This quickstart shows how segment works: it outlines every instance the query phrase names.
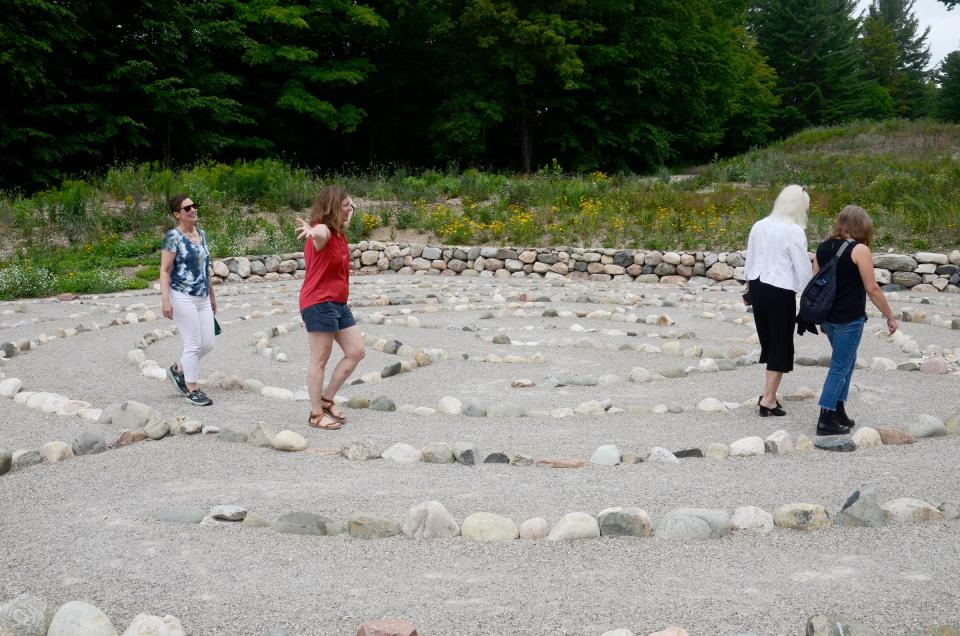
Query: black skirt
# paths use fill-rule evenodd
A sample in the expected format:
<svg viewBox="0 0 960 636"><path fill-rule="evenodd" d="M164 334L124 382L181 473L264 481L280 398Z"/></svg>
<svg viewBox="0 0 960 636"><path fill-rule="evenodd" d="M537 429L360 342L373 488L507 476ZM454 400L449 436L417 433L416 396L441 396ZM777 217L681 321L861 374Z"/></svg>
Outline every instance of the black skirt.
<svg viewBox="0 0 960 636"><path fill-rule="evenodd" d="M766 363L768 371L788 373L793 370L794 354L794 344L793 337L796 321L796 293L792 290L788 290L767 284L756 279L748 282L749 290L757 331L761 346L760 363Z"/></svg>

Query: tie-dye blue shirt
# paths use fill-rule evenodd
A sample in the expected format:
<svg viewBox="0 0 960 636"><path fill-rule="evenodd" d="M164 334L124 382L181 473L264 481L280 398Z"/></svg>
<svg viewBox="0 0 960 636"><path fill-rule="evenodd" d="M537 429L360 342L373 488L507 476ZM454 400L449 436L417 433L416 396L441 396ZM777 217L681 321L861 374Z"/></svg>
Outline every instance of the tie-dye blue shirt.
<svg viewBox="0 0 960 636"><path fill-rule="evenodd" d="M174 253L175 257L170 277L170 285L171 289L197 297L208 297L208 292L209 251L203 230L196 228L200 236L200 241L199 245L194 245L187 236L181 233L178 229L174 228L167 232L164 239L162 250Z"/></svg>

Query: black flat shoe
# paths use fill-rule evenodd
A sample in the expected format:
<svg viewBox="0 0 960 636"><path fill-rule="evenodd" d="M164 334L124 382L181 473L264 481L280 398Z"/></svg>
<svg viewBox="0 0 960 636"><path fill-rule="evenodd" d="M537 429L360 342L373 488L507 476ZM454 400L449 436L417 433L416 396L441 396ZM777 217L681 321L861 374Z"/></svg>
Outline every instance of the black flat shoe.
<svg viewBox="0 0 960 636"><path fill-rule="evenodd" d="M769 408L760 404L762 396L758 399L759 415L760 417L781 416L787 415L778 401L775 407Z"/></svg>
<svg viewBox="0 0 960 636"><path fill-rule="evenodd" d="M850 432L850 428L844 425L840 420L838 412L821 408L820 415L817 424L816 434L825 436L836 435L845 435Z"/></svg>

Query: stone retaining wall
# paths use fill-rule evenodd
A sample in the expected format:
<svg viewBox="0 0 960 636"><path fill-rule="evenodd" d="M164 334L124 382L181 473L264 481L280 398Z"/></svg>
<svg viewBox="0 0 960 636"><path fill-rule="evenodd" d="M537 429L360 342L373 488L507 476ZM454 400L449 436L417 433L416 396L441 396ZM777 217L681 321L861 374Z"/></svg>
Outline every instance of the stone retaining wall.
<svg viewBox="0 0 960 636"><path fill-rule="evenodd" d="M606 281L623 280L647 283L682 284L689 283L710 285L726 281L745 281L745 251L717 252L702 251L686 252L592 248L525 248L445 246L362 241L352 247L352 268L359 274L400 274L484 276ZM888 290L907 288L920 292L937 292L960 293L960 249L949 254L922 252L911 255L893 254L875 254L874 259L876 280ZM302 252L279 255L236 257L213 261L214 283L303 278L305 266Z"/></svg>

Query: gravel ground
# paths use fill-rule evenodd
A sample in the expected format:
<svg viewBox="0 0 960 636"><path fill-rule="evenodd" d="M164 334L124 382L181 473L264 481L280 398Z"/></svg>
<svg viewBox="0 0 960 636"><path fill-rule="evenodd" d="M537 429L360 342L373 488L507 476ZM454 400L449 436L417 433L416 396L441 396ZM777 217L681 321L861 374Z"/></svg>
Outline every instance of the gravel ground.
<svg viewBox="0 0 960 636"><path fill-rule="evenodd" d="M552 524L569 511L595 513L611 505L640 506L655 521L673 508L758 506L768 511L790 502L818 502L834 514L861 482L873 484L880 500L911 496L935 503L960 500L960 438L954 436L846 454L815 453L721 461L687 459L676 465L639 464L565 471L538 467L363 463L224 443L209 436L143 443L94 456L21 470L0 479L0 601L28 591L56 604L86 598L108 613L121 631L136 613L173 614L194 634L257 634L280 627L292 634L352 634L364 620L390 616L406 617L425 634L596 634L622 626L642 634L678 623L694 634L801 634L808 615L829 611L863 621L884 634L900 634L925 623L960 623L959 522L866 529L789 530L689 544L643 539L482 544L460 539L420 542L404 538L373 541L281 535L271 530L170 524L153 520L160 506L238 504L269 519L300 509L345 519L356 510L397 519L414 504L436 498L459 520L476 511L492 511L520 521L540 515ZM356 281L353 293L357 314L413 312L425 328L362 323L363 331L418 347L442 347L451 359L375 383L343 387L343 397L389 395L396 403L433 406L445 395L538 408L574 407L585 400L610 398L616 406L671 404L693 407L706 396L742 403L759 393L762 366L643 384L548 388L541 381L552 372L625 375L636 365L655 371L698 362L660 354L544 346L547 339L664 344L661 338L602 335L604 330L694 333L682 346L756 348L743 342L753 328L702 318L702 303L629 309L641 317L667 312L678 324L665 328L600 320L542 318L542 306L525 309L529 316L480 319L487 308L431 313L426 294L516 293L555 296L554 308L588 312L608 306L576 301L577 294L633 293L664 297L673 290L653 287L535 287L530 282L397 278ZM306 402L278 402L240 391L209 390L215 406L201 410L184 404L168 383L147 379L124 358L143 334L167 322L107 328L53 341L3 363L3 374L23 380L25 390L56 391L99 407L131 398L151 405L165 416L183 414L209 423L249 429L258 421L301 432L312 446L331 447L362 437L384 448L398 440L419 447L433 441L473 441L484 451L500 450L588 458L597 445L614 442L624 451L661 446L675 450L783 430L812 436L817 412L815 401L785 402L788 417L762 420L752 410L564 418L466 418L348 410L349 424L338 432L323 432L305 427ZM253 333L296 320L296 283L222 287L220 315L225 331L201 369L235 373L294 390L303 387L306 355L302 329L272 340L290 358L286 364L255 355ZM944 418L960 410L958 376L857 370L848 410L861 424L905 426L923 412ZM17 340L95 320L103 325L140 302L158 312L159 296L138 294L77 303L33 302L0 305L19 312L0 316L0 340ZM113 433L109 426L46 414L0 399L0 448L35 448L85 429ZM922 346L960 347L960 332L911 322L903 327ZM870 320L859 355L867 363L876 355L906 361L898 347L872 335L880 321ZM538 352L546 357L543 365L468 362L460 356ZM804 385L818 391L826 369L799 366L782 385L786 394ZM410 306L361 307L389 287L418 301ZM146 355L165 365L178 354L176 337L148 346ZM797 355L819 356L829 352L824 337L797 338ZM402 359L370 349L355 377ZM960 300L940 295L924 311L951 315ZM486 344L480 338L501 332L534 346ZM736 291L708 291L702 297L709 303L735 302ZM526 390L509 388L516 378L529 378L540 385ZM242 315L279 308L287 313L237 320ZM894 306L920 308L918 301L901 297ZM571 332L573 322L597 333Z"/></svg>

